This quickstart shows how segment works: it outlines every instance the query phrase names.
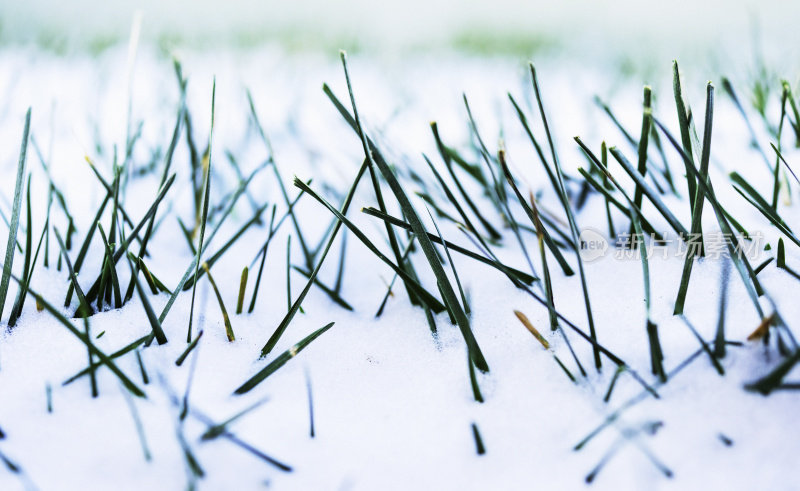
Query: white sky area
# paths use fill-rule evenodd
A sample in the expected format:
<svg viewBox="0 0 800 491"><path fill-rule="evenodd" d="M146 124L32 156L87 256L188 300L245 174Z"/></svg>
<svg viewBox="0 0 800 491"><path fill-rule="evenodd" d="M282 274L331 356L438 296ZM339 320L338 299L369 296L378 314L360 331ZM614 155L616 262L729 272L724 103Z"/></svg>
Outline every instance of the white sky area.
<svg viewBox="0 0 800 491"><path fill-rule="evenodd" d="M233 0L218 2L207 0L143 0L139 2L87 0L28 0L23 2L9 1L0 3L0 38L14 42L57 38L78 41L94 38L126 38L134 11L141 10L144 16L143 31L144 39L179 38L189 43L223 44L237 38L276 39L280 42L300 41L306 47L325 49L336 48L328 45L345 40L357 41L360 46L387 51L444 46L455 37L477 32L499 36L503 39L517 37L553 39L577 53L593 53L611 46L618 50L650 50L669 45L671 56L687 56L724 47L735 52L744 41L750 45L756 31L763 42L792 54L793 24L800 16L800 3L776 0L643 2L634 0L600 1L505 0L483 1L413 0L393 1L351 0L333 2L322 0L275 1Z"/></svg>

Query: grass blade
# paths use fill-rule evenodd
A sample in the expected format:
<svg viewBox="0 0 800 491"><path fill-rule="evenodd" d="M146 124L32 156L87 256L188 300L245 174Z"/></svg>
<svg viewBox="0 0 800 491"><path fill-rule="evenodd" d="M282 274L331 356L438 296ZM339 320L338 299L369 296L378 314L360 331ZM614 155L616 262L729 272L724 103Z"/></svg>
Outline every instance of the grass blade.
<svg viewBox="0 0 800 491"><path fill-rule="evenodd" d="M208 280L211 285L217 299L223 318L224 325L226 330L226 335L229 342L235 341L235 337L227 310L225 306L220 292L208 268L208 265L204 262L202 266L205 271L206 271Z"/></svg>
<svg viewBox="0 0 800 491"><path fill-rule="evenodd" d="M486 453L486 450L480 433L476 424L472 422L471 426L473 435L475 442L476 448L476 452L478 455L482 455Z"/></svg>
<svg viewBox="0 0 800 491"><path fill-rule="evenodd" d="M331 322L315 331L283 353L234 391L234 394L239 395L247 393L279 369L306 347L317 338L323 334L333 326L335 322Z"/></svg>
<svg viewBox="0 0 800 491"><path fill-rule="evenodd" d="M248 268L246 265L242 271L240 282L239 292L237 302L236 313L237 315L242 313L245 293L248 277Z"/></svg>
<svg viewBox="0 0 800 491"><path fill-rule="evenodd" d="M22 310L23 305L32 274L32 269L35 265L36 259L44 237L44 234L47 228L47 223L43 229L32 265L31 260L33 227L32 222L31 195L31 177L29 173L26 198L26 207L27 211L26 216L26 243L24 263L22 280L23 282L18 290L17 296L12 308L8 324L9 328L14 326Z"/></svg>
<svg viewBox="0 0 800 491"><path fill-rule="evenodd" d="M211 116L211 122L209 134L208 152L209 156L203 187L203 202L198 245L195 260L195 265L194 278L198 278L198 272L200 265L200 261L203 250L203 243L208 213L210 194L210 181L212 172L211 153L211 146L213 134L214 123L216 82L215 78L212 87ZM187 333L187 343L191 342L193 315L196 292L196 281L193 281L191 303Z"/></svg>
<svg viewBox="0 0 800 491"><path fill-rule="evenodd" d="M650 131L652 110L651 105L651 88L648 86L644 86L644 108L643 113L641 134L638 146L638 172L644 177L647 171L647 150ZM641 187L637 185L634 192L634 198L633 203L637 208L641 208L642 204L643 194ZM629 233L633 235L635 231L633 221L630 227Z"/></svg>
<svg viewBox="0 0 800 491"><path fill-rule="evenodd" d="M11 219L3 267L2 278L0 278L0 317L1 319L7 296L17 241L17 234L19 227L19 222L24 181L28 140L30 128L31 110L29 107L26 115L18 166L16 180Z"/></svg>
<svg viewBox="0 0 800 491"><path fill-rule="evenodd" d="M176 359L175 364L177 366L181 366L190 353L194 350L203 335L204 331L200 330L195 338L187 347L181 355Z"/></svg>
<svg viewBox="0 0 800 491"><path fill-rule="evenodd" d="M545 112L534 65L531 62L530 67L534 92L547 139L556 173L558 187L556 191L559 196L568 220L573 244L578 244L578 228L564 183L564 174L556 150ZM593 341L593 352L596 370L601 370L601 360L600 353L595 346L597 340L589 294L582 259L579 250L576 246L575 251L581 283L590 335Z"/></svg>
<svg viewBox="0 0 800 491"><path fill-rule="evenodd" d="M719 312L716 335L714 345L714 356L718 359L724 358L726 354L725 337L725 323L728 292L728 287L730 271L730 264L726 259L723 264L720 280L720 289Z"/></svg>
<svg viewBox="0 0 800 491"><path fill-rule="evenodd" d="M65 261L69 274L69 278L72 283L74 289L79 300L79 305L75 312L75 317L87 317L93 313L90 305L82 291L77 279L77 275L74 270L63 241L59 232L58 229L54 229L55 234L61 251L61 255Z"/></svg>
<svg viewBox="0 0 800 491"><path fill-rule="evenodd" d="M261 260L250 304L249 303L248 313L252 313L254 309L264 267L268 247L274 233L273 225L277 206L273 205L272 212L268 229L268 236L261 253Z"/></svg>
<svg viewBox="0 0 800 491"><path fill-rule="evenodd" d="M698 189L694 198L692 212L690 240L686 255L673 315L683 314L684 305L695 255L703 255L703 244L701 223L702 217L702 210L704 203L704 194ZM707 91L704 136L703 140L699 178L705 182L709 182L708 173L713 120L714 94L714 86L708 82ZM700 240L697 248L693 247L696 237Z"/></svg>
<svg viewBox="0 0 800 491"><path fill-rule="evenodd" d="M440 238L449 264L454 275L465 312L468 316L470 313L470 308L466 297L454 263L451 256L445 240L435 220L428 209L428 213Z"/></svg>
<svg viewBox="0 0 800 491"><path fill-rule="evenodd" d="M159 321L139 280L138 277L134 276L134 281L136 288L152 330L152 334L160 345L166 344L168 342L167 338ZM129 262L131 273L135 275L134 269L132 263Z"/></svg>

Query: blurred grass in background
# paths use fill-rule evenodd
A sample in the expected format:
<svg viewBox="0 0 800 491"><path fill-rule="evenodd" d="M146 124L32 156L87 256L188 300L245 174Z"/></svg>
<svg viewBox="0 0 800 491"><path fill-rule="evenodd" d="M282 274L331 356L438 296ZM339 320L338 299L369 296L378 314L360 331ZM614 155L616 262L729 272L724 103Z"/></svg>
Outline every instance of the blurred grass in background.
<svg viewBox="0 0 800 491"><path fill-rule="evenodd" d="M95 54L127 38L135 11L143 13L142 39L164 48L214 49L225 48L243 49L274 43L288 51L315 51L335 54L339 48L388 56L456 50L478 55L507 55L526 57L545 52L581 59L604 59L610 53L616 59L645 63L651 58L723 63L761 51L780 61L796 63L800 49L793 41L800 14L800 3L777 0L640 2L635 0L595 1L496 0L492 1L412 0L376 2L368 0L327 1L323 0L300 0L289 2L246 0L141 0L136 2L92 0L28 0L24 2L7 1L0 4L0 42L4 45L34 45L60 54L86 50Z"/></svg>

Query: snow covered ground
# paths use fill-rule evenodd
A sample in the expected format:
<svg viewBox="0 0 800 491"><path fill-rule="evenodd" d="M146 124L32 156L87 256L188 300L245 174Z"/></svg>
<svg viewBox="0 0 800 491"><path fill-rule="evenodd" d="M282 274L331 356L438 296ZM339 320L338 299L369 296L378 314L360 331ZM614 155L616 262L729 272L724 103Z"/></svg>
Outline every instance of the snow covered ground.
<svg viewBox="0 0 800 491"><path fill-rule="evenodd" d="M270 244L255 311L234 315L241 270L255 258L268 233L266 225L252 226L212 268L237 339L229 343L215 293L204 276L198 284L194 326L205 334L181 367L174 362L185 350L192 292L182 292L162 326L170 342L137 349L150 381L145 384L134 352L115 360L147 397L132 397L105 366L97 370L99 397L92 399L88 375L62 387L62 382L87 366L87 347L30 297L17 325L0 336L0 457L0 489L277 489L582 489L595 466L611 455L590 486L601 489L796 489L800 434L796 421L799 392L778 389L766 397L742 388L782 362L773 337L768 347L745 339L762 323L736 270L729 271L725 332L731 342L719 376L688 326L672 313L683 266L681 258L650 258L652 319L658 326L666 371L683 368L662 387L651 373L641 262L607 256L584 264L598 340L659 392L656 400L627 372L620 374L608 403L603 401L617 367L606 356L601 373L593 368L591 344L564 328L588 376L582 377L561 335L548 329L548 311L496 270L450 251L471 304L471 327L491 370L476 376L484 402L474 400L465 341L445 312L436 316L437 335L432 335L423 309L411 306L399 279L380 318L375 317L393 272L348 232L341 296L354 308L349 313L314 286L269 358L259 361L260 349L287 313L287 239L291 235L291 263L304 265L297 235L288 219ZM105 193L83 158L88 155L109 182L115 147L121 161L128 126L142 125L122 203L134 222L144 215L157 192L163 160L179 108L179 92L170 60L145 47L130 72L122 46L100 55L60 57L24 47L0 50L0 155L2 210L9 217L25 110L32 105L31 133L77 221L72 261ZM264 163L268 154L249 117L245 88L249 88L290 196L294 174L338 207L364 157L361 144L320 88L325 81L349 109L342 67L329 57L264 48L241 52L181 52L193 134L202 152L208 138L212 80L216 75L216 109L212 151L211 204L222 203L239 182L225 154L230 151L246 176ZM444 142L481 166L462 99L464 92L489 152L494 156L502 139L515 180L568 229L556 194L505 93L519 101L549 158L526 65L514 60L450 55L396 63L355 56L349 61L356 101L368 132L389 159L409 196L422 188L408 172L420 174L445 212L455 215L421 155L446 172L428 123L436 121ZM591 98L599 94L637 139L641 121L641 79L613 75L601 67L548 58L536 63L544 101L561 160L576 197L586 160L571 137L578 134L597 153L603 140L618 147L635 164L636 152ZM726 174L735 170L764 195L771 198L773 177L750 142L747 127L718 80L723 73L683 69L684 86L701 134L706 79L717 85L710 173L718 199L747 230L765 237L754 266L776 254L779 232L734 190ZM158 213L146 265L171 290L193 260L177 221L195 222L185 127L172 163L177 177ZM723 258L696 261L684 313L703 338L711 342L717 329ZM152 331L136 294L126 306L90 317L93 344L110 354ZM278 219L287 210L270 167L260 170L207 250L215 253L263 203L276 204ZM797 280L771 262L758 276L767 294L760 300L766 316L776 311L795 334ZM586 332L587 323L579 276L565 277L548 251L556 310ZM468 192L504 238L492 249L508 266L531 272L515 238L473 180L462 176ZM51 232L48 269L37 262L31 288L60 308L69 282L65 269L56 271L57 244ZM359 211L377 204L371 185L362 181L348 215L384 253L392 258L382 222ZM335 325L247 395L232 392L282 352L330 321ZM307 195L295 207L303 235L312 247L322 242L334 216ZM678 135L668 58L645 80L654 87L656 116ZM38 239L46 215L47 180L32 142L28 153L34 239ZM292 468L288 473L224 437L202 441L210 420L218 423L261 401L265 402L228 425L229 434ZM687 228L690 212L680 157L663 139L680 196L661 197ZM575 216L579 226L608 233L603 197L595 192ZM790 228L798 229L797 184L790 175L778 209ZM86 290L100 271L103 251L96 237L78 279ZM326 286L336 283L341 235L319 273ZM475 247L448 219L436 217L444 238L477 252ZM410 255L424 287L436 292L436 282L421 252ZM521 310L552 345L548 353L518 320L513 310ZM536 235L521 232L538 277L543 272ZM759 141L775 165L768 133L748 105ZM579 451L574 446L623 406L625 411ZM782 141L788 163L798 162L788 121ZM642 210L660 232L669 228L648 201ZM797 247L786 238L786 263L797 270L800 257ZM54 202L50 223L64 235L67 221ZM704 207L704 232L719 230L711 205ZM304 275L291 273L291 302L306 285ZM412 200L429 233L436 232L421 199ZM388 185L382 183L389 213L401 216ZM781 113L775 92L766 111L775 125ZM633 187L619 166L611 164L611 172L632 192ZM161 312L168 294L148 296L156 313ZM510 194L515 219L530 226L523 210ZM735 88L747 95L747 78L731 73ZM616 233L627 232L631 222L615 213ZM129 266L119 261L120 284L128 285ZM472 425L478 429L486 453L478 454ZM250 271L246 302L251 296L258 262ZM310 435L309 385L313 398L314 436ZM574 384L555 361L554 353L577 379ZM17 292L13 279L5 311L9 311ZM23 253L17 253L13 271L21 273ZM155 172L137 172L155 158ZM185 393L189 416L180 419Z"/></svg>

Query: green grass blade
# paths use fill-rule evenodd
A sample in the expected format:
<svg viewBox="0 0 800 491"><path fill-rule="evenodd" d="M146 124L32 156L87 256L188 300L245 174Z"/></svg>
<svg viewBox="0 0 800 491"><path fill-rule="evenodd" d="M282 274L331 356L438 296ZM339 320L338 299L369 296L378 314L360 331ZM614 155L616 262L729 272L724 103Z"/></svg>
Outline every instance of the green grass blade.
<svg viewBox="0 0 800 491"><path fill-rule="evenodd" d="M111 198L111 196L107 191L106 195L98 209L95 216L90 225L81 247L74 263L75 271L79 273L89 248L97 226L108 202ZM64 306L67 307L70 305L73 292L72 284L70 285L64 302Z"/></svg>
<svg viewBox="0 0 800 491"><path fill-rule="evenodd" d="M152 334L160 345L166 344L168 341L161 324L156 316L145 291L140 282L137 276L134 276L134 281L136 288L152 330ZM131 274L134 274L134 269L133 265L129 260L129 266L131 270Z"/></svg>
<svg viewBox="0 0 800 491"><path fill-rule="evenodd" d="M734 190L738 192L741 196L765 216L771 224L784 234L787 238L799 246L800 246L800 240L788 227L782 219L775 214L774 210L768 206L764 207L757 201L749 198L741 188L734 186Z"/></svg>
<svg viewBox="0 0 800 491"><path fill-rule="evenodd" d="M317 338L323 334L333 326L335 322L331 322L315 331L283 353L234 391L234 394L239 395L247 393L258 385L288 362Z"/></svg>
<svg viewBox="0 0 800 491"><path fill-rule="evenodd" d="M468 316L470 313L470 308L465 295L454 263L451 256L445 240L435 220L428 209L428 213L440 239L440 241L443 246L449 264L454 275L465 312Z"/></svg>
<svg viewBox="0 0 800 491"><path fill-rule="evenodd" d="M644 108L643 113L641 134L638 146L638 163L637 169L644 178L647 171L647 150L649 138L652 112L651 103L651 88L648 86L644 86ZM640 186L637 185L634 192L634 198L633 202L636 207L641 209L643 197L643 192ZM634 230L634 225L632 222L629 233L633 234Z"/></svg>
<svg viewBox="0 0 800 491"><path fill-rule="evenodd" d="M122 177L120 168L115 169L115 179L109 184L102 176L90 158L86 155L85 160L98 180L105 189L111 199L114 200L116 206L125 223L132 228L135 226L125 209L118 201L115 197ZM141 240L137 237L137 241Z"/></svg>
<svg viewBox="0 0 800 491"><path fill-rule="evenodd" d="M23 268L22 283L19 288L16 299L13 305L8 324L9 327L13 327L21 311L27 288L30 282L31 268L31 256L33 229L32 220L31 197L31 177L29 173L27 188L26 199L26 240L24 264ZM38 245L41 246L41 238ZM36 256L38 256L38 247Z"/></svg>
<svg viewBox="0 0 800 491"><path fill-rule="evenodd" d="M48 166L42 154L35 138L33 134L31 134L31 143L36 153L38 159L44 171L49 183L50 188L57 201L68 221L68 240L74 230L74 221L73 217L69 211L66 200L62 192L53 180Z"/></svg>
<svg viewBox="0 0 800 491"><path fill-rule="evenodd" d="M98 228L104 245L107 259L106 262L110 275L115 297L115 307L118 308L122 306L119 284L115 266L111 264L113 254L111 246L105 234L101 224L98 224Z"/></svg>
<svg viewBox="0 0 800 491"><path fill-rule="evenodd" d="M780 158L776 157L774 166L773 181L772 198L771 207L776 211L778 207L778 199L781 183L780 162ZM781 101L781 115L779 121L778 129L775 135L775 139L780 150L784 122L786 118L786 105L788 94L786 85L784 85ZM784 184L788 184L786 181L784 175Z"/></svg>
<svg viewBox="0 0 800 491"><path fill-rule="evenodd" d="M720 280L719 313L714 344L714 354L717 359L721 359L725 357L726 353L725 325L727 304L730 267L729 261L724 260Z"/></svg>
<svg viewBox="0 0 800 491"><path fill-rule="evenodd" d="M468 355L467 359L470 381L473 397L477 402L482 403L485 401L480 391L480 387L478 381L477 376L474 365L471 358Z"/></svg>
<svg viewBox="0 0 800 491"><path fill-rule="evenodd" d="M226 335L229 342L235 341L235 336L229 316L220 292L211 274L207 264L203 263L202 268L206 271L208 280L211 285L217 299L223 318L224 325L226 330Z"/></svg>
<svg viewBox="0 0 800 491"><path fill-rule="evenodd" d="M75 312L75 317L86 317L92 314L92 309L83 292L77 280L77 275L74 270L67 251L58 229L54 229L55 235L61 251L61 255L65 262L69 274L69 278L74 288L79 301L79 306Z"/></svg>
<svg viewBox="0 0 800 491"><path fill-rule="evenodd" d="M203 330L200 330L195 338L187 347L181 355L176 359L175 364L177 366L181 366L190 353L193 351L202 337L204 332Z"/></svg>
<svg viewBox="0 0 800 491"><path fill-rule="evenodd" d="M9 231L3 267L2 278L0 278L0 317L1 319L7 296L17 241L17 231L18 233L25 173L28 139L30 128L31 110L29 107L26 116L17 171L11 219L9 226Z"/></svg>
<svg viewBox="0 0 800 491"><path fill-rule="evenodd" d="M683 313L691 273L695 255L703 256L703 245L701 224L704 201L704 195L698 188L694 201L694 206L692 210L690 245L698 237L700 242L698 249L691 246L687 248L685 260L673 314L677 315ZM713 121L714 93L714 86L708 82L707 92L704 134L699 175L699 179L708 182L708 174Z"/></svg>
<svg viewBox="0 0 800 491"><path fill-rule="evenodd" d="M163 323L178 295L182 291L184 286L189 279L195 272L196 266L198 263L196 255L195 255L185 272L163 309L159 317L159 321ZM220 229L235 206L239 198L243 193L247 183L241 183L231 198L225 211L218 221L201 249L203 253ZM251 174L249 179L254 176L255 172ZM171 182L172 178L167 183L168 186Z"/></svg>
<svg viewBox="0 0 800 491"><path fill-rule="evenodd" d="M800 184L800 179L798 179L798 177L789 165L788 163L783 156L781 152L775 145L771 143L770 145L776 153L779 159L783 162L784 166L788 169L797 183Z"/></svg>
<svg viewBox="0 0 800 491"><path fill-rule="evenodd" d="M633 203L630 210L632 210L634 231L638 237L638 242L641 246L638 252L641 259L644 284L646 315L646 329L650 346L651 368L652 373L658 377L660 382L663 383L667 380L663 365L663 352L659 338L657 325L652 321L651 314L651 287L649 261L648 262L647 251L643 250L644 242L644 236L640 216Z"/></svg>
<svg viewBox="0 0 800 491"><path fill-rule="evenodd" d="M551 153L559 187L557 191L561 198L561 202L569 222L573 245L578 243L578 227L565 188L563 170L558 159L554 143L547 120L539 87L535 68L531 62L530 67L532 75L533 86L539 110ZM593 341L593 350L595 365L598 371L601 367L601 360L600 353L596 346L597 340L589 294L583 265L583 261L578 248L574 248L577 260L588 324L590 335Z"/></svg>
<svg viewBox="0 0 800 491"><path fill-rule="evenodd" d="M273 226L275 217L276 207L277 206L273 205L271 217L268 229L268 236L261 253L261 260L252 295L248 310L248 313L252 313L254 309L257 296L259 289L269 244L273 236L274 232Z"/></svg>
<svg viewBox="0 0 800 491"><path fill-rule="evenodd" d="M683 99L679 68L678 67L677 61L673 60L673 89L677 112L681 139L683 147L683 157L685 168L695 168L689 128L688 112ZM695 178L693 174L687 170L687 179L691 211L695 208L694 200L697 194L696 187Z"/></svg>
<svg viewBox="0 0 800 491"><path fill-rule="evenodd" d="M248 276L248 268L246 265L242 271L240 281L239 292L237 300L236 315L241 314L243 309L243 305L246 288L247 284Z"/></svg>
<svg viewBox="0 0 800 491"><path fill-rule="evenodd" d="M211 116L211 123L210 127L208 149L209 159L203 186L203 201L198 244L195 260L195 267L194 278L198 278L198 272L200 265L200 261L203 250L203 243L208 213L210 197L210 183L212 172L211 147L214 126L215 98L216 82L215 78L212 87ZM196 292L196 281L193 282L191 302L187 334L187 343L191 342L193 315Z"/></svg>
<svg viewBox="0 0 800 491"><path fill-rule="evenodd" d="M292 302L291 287L291 235L287 235L286 258L286 289L287 311L291 309Z"/></svg>
<svg viewBox="0 0 800 491"><path fill-rule="evenodd" d="M531 141L542 164L547 174L553 188L559 194L557 190L559 189L557 178L548 164L547 160L541 147L534 135L530 127L524 112L517 103L515 99L509 93L508 96L525 131Z"/></svg>

